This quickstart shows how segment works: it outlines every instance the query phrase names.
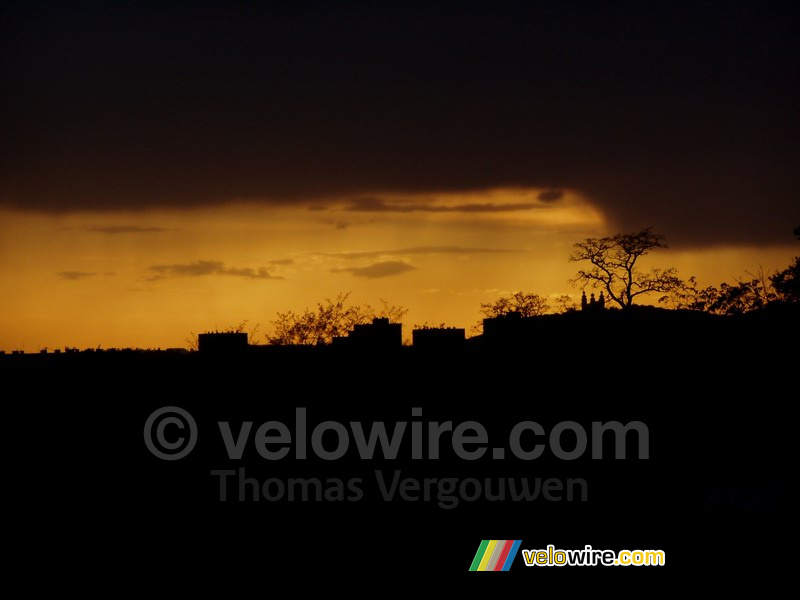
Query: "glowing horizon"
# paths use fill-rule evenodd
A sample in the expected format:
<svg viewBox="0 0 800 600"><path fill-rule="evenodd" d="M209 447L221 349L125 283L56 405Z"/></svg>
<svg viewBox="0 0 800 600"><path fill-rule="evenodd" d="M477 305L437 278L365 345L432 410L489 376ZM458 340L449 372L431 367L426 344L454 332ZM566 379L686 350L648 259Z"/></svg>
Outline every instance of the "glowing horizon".
<svg viewBox="0 0 800 600"><path fill-rule="evenodd" d="M54 215L5 211L0 227L1 259L0 281L5 292L0 300L0 349L33 352L43 348L84 347L185 347L189 334L229 327L247 319L263 336L278 311L300 310L347 291L352 303L377 305L381 299L407 308L403 336L408 337L413 326L443 324L471 329L480 319L480 304L523 289L552 299L565 293L579 299L581 291L568 284L578 267L567 260L576 240L615 233L600 211L578 193L567 189L548 197L546 189L505 188L481 192L369 197L265 206L242 202L216 207L128 212L74 212ZM677 267L681 276L696 275L701 285L718 285L761 267L769 272L786 267L796 251L789 244L784 247L732 247L658 250L645 263Z"/></svg>

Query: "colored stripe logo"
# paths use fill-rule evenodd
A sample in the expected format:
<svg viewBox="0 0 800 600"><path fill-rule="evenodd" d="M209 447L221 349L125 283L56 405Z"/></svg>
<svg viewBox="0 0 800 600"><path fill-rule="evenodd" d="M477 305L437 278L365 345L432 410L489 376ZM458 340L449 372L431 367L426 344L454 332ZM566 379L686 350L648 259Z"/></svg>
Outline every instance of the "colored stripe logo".
<svg viewBox="0 0 800 600"><path fill-rule="evenodd" d="M508 571L520 547L521 540L482 540L469 569L471 571Z"/></svg>

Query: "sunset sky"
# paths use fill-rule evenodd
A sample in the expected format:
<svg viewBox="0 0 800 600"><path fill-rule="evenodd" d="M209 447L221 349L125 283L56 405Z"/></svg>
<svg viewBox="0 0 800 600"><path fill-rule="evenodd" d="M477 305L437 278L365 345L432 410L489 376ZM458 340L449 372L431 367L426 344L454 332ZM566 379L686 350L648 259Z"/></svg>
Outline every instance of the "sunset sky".
<svg viewBox="0 0 800 600"><path fill-rule="evenodd" d="M798 153L800 94L798 13L789 2L663 3L473 2L401 2L390 9L378 3L98 2L9 2L0 9L0 350L76 347L180 347L192 332L231 326L246 319L265 333L277 311L298 310L345 291L353 302L377 305L380 299L409 308L404 326L444 323L469 328L478 321L480 304L520 289L548 296L581 293L568 282L578 267L567 261L574 241L652 226L671 246L652 255L650 264L676 267L705 286L787 266L798 251L791 229L800 224Z"/></svg>

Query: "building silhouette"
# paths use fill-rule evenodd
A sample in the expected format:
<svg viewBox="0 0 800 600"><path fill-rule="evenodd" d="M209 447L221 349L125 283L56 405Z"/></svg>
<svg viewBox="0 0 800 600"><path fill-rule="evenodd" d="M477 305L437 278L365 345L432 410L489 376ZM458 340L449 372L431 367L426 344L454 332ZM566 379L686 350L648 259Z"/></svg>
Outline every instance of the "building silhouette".
<svg viewBox="0 0 800 600"><path fill-rule="evenodd" d="M582 294L581 303L581 311L592 312L597 312L605 310L605 300L604 293L601 291L598 299L596 301L594 293L591 293L590 299L588 301L584 290Z"/></svg>
<svg viewBox="0 0 800 600"><path fill-rule="evenodd" d="M247 333L228 332L215 332L211 333L198 334L198 349L201 353L208 354L228 354L246 351L248 348L248 337Z"/></svg>
<svg viewBox="0 0 800 600"><path fill-rule="evenodd" d="M379 350L394 349L402 347L402 323L391 323L388 318L373 318L372 323L355 325L347 337L340 337L334 338L334 345L338 347L347 347L357 349L372 349Z"/></svg>
<svg viewBox="0 0 800 600"><path fill-rule="evenodd" d="M414 348L425 351L444 350L442 351L457 350L463 347L466 340L465 329L452 327L423 327L412 331L412 343Z"/></svg>

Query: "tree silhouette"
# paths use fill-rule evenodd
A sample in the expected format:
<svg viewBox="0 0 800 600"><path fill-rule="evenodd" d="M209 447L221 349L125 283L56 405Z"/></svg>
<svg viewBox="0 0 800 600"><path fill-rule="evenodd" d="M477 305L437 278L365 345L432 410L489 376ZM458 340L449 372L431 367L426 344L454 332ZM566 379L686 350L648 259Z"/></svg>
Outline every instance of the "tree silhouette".
<svg viewBox="0 0 800 600"><path fill-rule="evenodd" d="M674 291L659 301L669 303L677 309L696 310L719 315L736 315L760 309L776 299L776 295L768 277L760 269L757 274L748 273L752 279L744 280L737 280L736 284L723 283L718 287L710 286L703 289L697 289L695 277L691 277L681 289Z"/></svg>
<svg viewBox="0 0 800 600"><path fill-rule="evenodd" d="M800 301L800 257L795 257L794 262L782 271L767 275L761 267L755 273L745 272L749 279L737 279L734 284L723 283L718 287L711 286L698 290L695 277L690 277L684 285L674 290L659 300L679 309L697 310L719 315L735 315L761 309L774 302L796 303ZM796 227L793 233L800 240L800 227Z"/></svg>
<svg viewBox="0 0 800 600"><path fill-rule="evenodd" d="M800 302L800 257L795 257L793 263L788 267L772 276L771 281L777 295L780 299L786 302ZM800 240L800 225L793 230L794 235Z"/></svg>
<svg viewBox="0 0 800 600"><path fill-rule="evenodd" d="M555 300L557 306L562 314L570 312L577 310L577 305L570 295L566 294L563 294L558 296Z"/></svg>
<svg viewBox="0 0 800 600"><path fill-rule="evenodd" d="M536 316L545 314L549 309L546 298L532 293L527 293L519 291L511 295L513 296L500 298L492 303L482 303L480 309L485 318L493 318L516 312L525 317Z"/></svg>
<svg viewBox="0 0 800 600"><path fill-rule="evenodd" d="M518 313L524 317L538 316L546 313L550 308L547 302L546 298L533 293L528 293L519 291L514 293L509 297L502 297L491 303L482 303L480 307L480 311L484 318L497 318L512 313ZM483 331L483 320L480 320L470 328L470 335L480 335Z"/></svg>
<svg viewBox="0 0 800 600"><path fill-rule="evenodd" d="M267 336L268 343L275 345L326 345L331 343L335 337L347 335L356 325L369 323L374 317L385 317L394 322L400 322L408 310L402 307L389 305L385 300L381 300L382 307L377 310L369 305L348 305L347 300L350 293L339 293L334 300L327 298L322 302L318 303L316 309L306 309L302 312L297 313L290 311L278 314L273 323L273 333Z"/></svg>
<svg viewBox="0 0 800 600"><path fill-rule="evenodd" d="M651 293L670 293L682 287L684 283L677 275L677 270L673 268L664 269L654 268L647 272L640 271L637 265L638 259L655 249L668 247L663 243L664 237L648 228L637 233L617 234L611 237L589 238L574 244L574 251L570 258L570 262L588 261L592 266L588 269L579 271L572 283L604 289L608 298L624 309L630 308L637 297Z"/></svg>

